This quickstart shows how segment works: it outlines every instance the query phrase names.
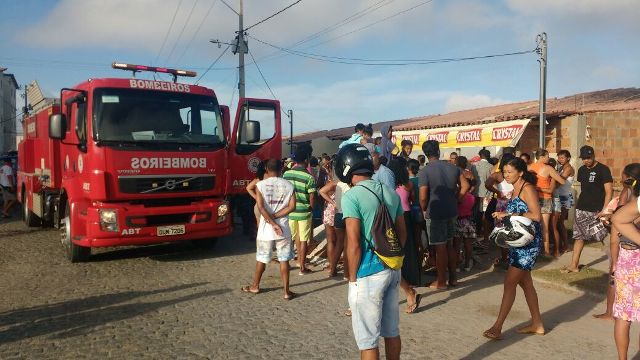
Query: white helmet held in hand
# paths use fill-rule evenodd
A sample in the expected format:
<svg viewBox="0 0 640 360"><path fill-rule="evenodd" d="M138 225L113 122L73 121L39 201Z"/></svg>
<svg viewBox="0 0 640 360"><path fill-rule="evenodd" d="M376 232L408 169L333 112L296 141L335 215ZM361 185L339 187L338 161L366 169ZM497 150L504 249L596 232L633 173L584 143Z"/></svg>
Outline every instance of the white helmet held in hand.
<svg viewBox="0 0 640 360"><path fill-rule="evenodd" d="M499 246L504 248L513 247L522 247L531 243L535 237L535 228L531 219L521 216L510 216L503 219L504 228L494 228L490 235L489 239L494 242Z"/></svg>

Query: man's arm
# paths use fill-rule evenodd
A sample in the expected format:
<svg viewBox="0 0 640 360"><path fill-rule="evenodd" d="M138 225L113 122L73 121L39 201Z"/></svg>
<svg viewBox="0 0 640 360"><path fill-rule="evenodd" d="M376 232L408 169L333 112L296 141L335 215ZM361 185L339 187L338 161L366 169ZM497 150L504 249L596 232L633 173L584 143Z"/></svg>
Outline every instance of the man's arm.
<svg viewBox="0 0 640 360"><path fill-rule="evenodd" d="M602 212L606 212L607 206L612 199L613 193L613 184L612 182L608 182L604 184L605 193L604 202L602 209Z"/></svg>
<svg viewBox="0 0 640 360"><path fill-rule="evenodd" d="M404 248L406 242L407 236L407 231L405 222L404 215L399 215L401 216L396 217L395 224L397 235L401 245Z"/></svg>
<svg viewBox="0 0 640 360"><path fill-rule="evenodd" d="M296 201L295 194L292 194L289 201L288 206L275 213L273 217L276 219L281 218L288 215L290 213L294 211L296 207Z"/></svg>
<svg viewBox="0 0 640 360"><path fill-rule="evenodd" d="M347 262L349 269L349 282L355 282L357 278L357 273L361 260L361 253L360 238L361 234L360 227L360 219L350 217L345 219L346 233L346 250Z"/></svg>
<svg viewBox="0 0 640 360"><path fill-rule="evenodd" d="M256 184L260 181L258 178L254 178L247 186L246 189L249 195L255 200L257 200L257 197L256 190L257 189Z"/></svg>
<svg viewBox="0 0 640 360"><path fill-rule="evenodd" d="M419 201L422 211L427 211L428 199L429 191L428 186L420 186L419 189Z"/></svg>
<svg viewBox="0 0 640 360"><path fill-rule="evenodd" d="M546 165L547 169L548 167L550 177L557 182L562 185L564 185L566 181L566 179L557 172L554 168L549 165Z"/></svg>
<svg viewBox="0 0 640 360"><path fill-rule="evenodd" d="M274 218L271 213L270 215L269 213L264 206L264 199L259 189L256 188L256 204L261 215L267 223L273 226L277 225L274 220Z"/></svg>

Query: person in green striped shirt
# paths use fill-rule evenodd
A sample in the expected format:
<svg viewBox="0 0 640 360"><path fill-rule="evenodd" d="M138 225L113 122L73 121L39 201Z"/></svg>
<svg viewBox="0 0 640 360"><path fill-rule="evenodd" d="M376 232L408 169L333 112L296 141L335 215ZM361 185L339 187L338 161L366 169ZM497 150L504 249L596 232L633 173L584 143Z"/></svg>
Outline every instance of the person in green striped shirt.
<svg viewBox="0 0 640 360"><path fill-rule="evenodd" d="M296 202L296 209L289 214L289 223L291 230L292 237L296 242L296 248L298 256L299 274L303 275L311 272L306 267L305 262L308 242L311 240L313 231L312 218L312 210L315 203L316 183L312 175L307 172L309 154L302 149L298 149L294 155L295 164L293 168L285 172L283 178L293 183Z"/></svg>

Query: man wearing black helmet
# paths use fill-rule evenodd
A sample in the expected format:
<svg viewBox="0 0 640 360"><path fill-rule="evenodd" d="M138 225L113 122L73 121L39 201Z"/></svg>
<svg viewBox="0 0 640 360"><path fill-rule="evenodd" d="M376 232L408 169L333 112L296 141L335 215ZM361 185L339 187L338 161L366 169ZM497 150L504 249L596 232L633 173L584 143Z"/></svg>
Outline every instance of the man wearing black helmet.
<svg viewBox="0 0 640 360"><path fill-rule="evenodd" d="M374 172L372 157L364 146L353 144L345 146L340 150L336 159L336 174L340 180L352 185L351 190L343 195L341 203L346 226L347 242L346 252L349 269L349 303L352 314L352 325L355 337L362 359L379 359L378 341L381 336L385 339L386 359L399 359L401 347L399 328L399 316L398 289L401 278L400 270L387 269L382 261L373 251L372 227L379 204L378 198L382 200L394 220L398 238L403 247L406 240L406 229L400 199L394 190L379 182L371 179Z"/></svg>

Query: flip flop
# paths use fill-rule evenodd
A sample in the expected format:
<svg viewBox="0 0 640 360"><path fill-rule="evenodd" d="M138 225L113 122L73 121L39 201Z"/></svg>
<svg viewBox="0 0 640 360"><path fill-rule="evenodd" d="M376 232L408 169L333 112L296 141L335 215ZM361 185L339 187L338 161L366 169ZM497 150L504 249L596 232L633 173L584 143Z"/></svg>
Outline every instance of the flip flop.
<svg viewBox="0 0 640 360"><path fill-rule="evenodd" d="M352 312L351 309L346 309L348 310L345 310L343 314L348 317L351 317L352 316Z"/></svg>
<svg viewBox="0 0 640 360"><path fill-rule="evenodd" d="M404 312L408 314L413 314L418 309L421 299L422 294L416 294L415 303L407 306L407 310Z"/></svg>
<svg viewBox="0 0 640 360"><path fill-rule="evenodd" d="M251 289L251 285L246 285L241 287L241 291L242 291L246 293L257 294L261 291L259 289L257 290L253 290Z"/></svg>
<svg viewBox="0 0 640 360"><path fill-rule="evenodd" d="M498 335L494 333L491 329L484 331L483 336L485 337L492 340L502 340L502 338L501 334Z"/></svg>

